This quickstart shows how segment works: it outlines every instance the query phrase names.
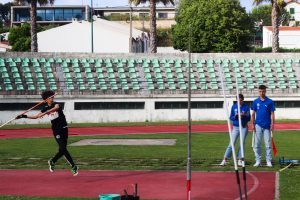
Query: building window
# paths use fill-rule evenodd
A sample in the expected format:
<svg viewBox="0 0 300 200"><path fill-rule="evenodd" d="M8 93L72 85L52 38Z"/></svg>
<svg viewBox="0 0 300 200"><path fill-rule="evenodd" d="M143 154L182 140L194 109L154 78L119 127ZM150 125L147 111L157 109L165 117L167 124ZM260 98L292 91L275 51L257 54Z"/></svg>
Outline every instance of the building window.
<svg viewBox="0 0 300 200"><path fill-rule="evenodd" d="M180 101L181 102L155 102L155 109L187 109L187 105L189 104L185 101L184 102ZM223 103L222 101L218 101L206 102L198 101L200 102L191 102L191 108L194 109L208 109L223 108Z"/></svg>
<svg viewBox="0 0 300 200"><path fill-rule="evenodd" d="M295 12L294 8L290 8L290 14L295 14Z"/></svg>
<svg viewBox="0 0 300 200"><path fill-rule="evenodd" d="M75 102L75 110L125 110L140 109L144 109L145 105L145 102Z"/></svg>
<svg viewBox="0 0 300 200"><path fill-rule="evenodd" d="M63 13L63 9L55 9L55 12L54 17L55 21L63 21L64 20Z"/></svg>
<svg viewBox="0 0 300 200"><path fill-rule="evenodd" d="M21 22L30 21L30 14L29 9L15 9L14 20L15 21Z"/></svg>
<svg viewBox="0 0 300 200"><path fill-rule="evenodd" d="M83 18L83 13L81 9L73 9L73 18L75 18L79 20L82 20Z"/></svg>
<svg viewBox="0 0 300 200"><path fill-rule="evenodd" d="M45 21L54 21L54 10L52 9L47 9L46 12L46 16Z"/></svg>
<svg viewBox="0 0 300 200"><path fill-rule="evenodd" d="M158 18L163 19L167 19L168 17L168 13L158 13Z"/></svg>
<svg viewBox="0 0 300 200"><path fill-rule="evenodd" d="M43 9L38 9L37 12L37 21L45 21L45 10Z"/></svg>
<svg viewBox="0 0 300 200"><path fill-rule="evenodd" d="M73 16L72 9L64 9L64 21L71 21Z"/></svg>

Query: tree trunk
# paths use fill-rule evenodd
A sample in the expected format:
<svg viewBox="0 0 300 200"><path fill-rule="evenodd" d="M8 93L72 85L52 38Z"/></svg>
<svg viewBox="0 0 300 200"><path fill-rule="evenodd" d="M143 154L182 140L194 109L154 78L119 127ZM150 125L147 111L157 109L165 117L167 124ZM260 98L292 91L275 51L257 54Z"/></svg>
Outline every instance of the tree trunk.
<svg viewBox="0 0 300 200"><path fill-rule="evenodd" d="M30 4L31 10L30 8L31 25L31 52L36 52L38 51L37 34L37 24L36 19L37 11L36 13L37 5L37 0L31 0Z"/></svg>
<svg viewBox="0 0 300 200"><path fill-rule="evenodd" d="M157 48L156 31L156 0L150 0L150 53L157 53Z"/></svg>
<svg viewBox="0 0 300 200"><path fill-rule="evenodd" d="M278 12L279 8L278 7L277 0L273 0L272 3L272 53L277 53L279 50L279 34L278 17Z"/></svg>

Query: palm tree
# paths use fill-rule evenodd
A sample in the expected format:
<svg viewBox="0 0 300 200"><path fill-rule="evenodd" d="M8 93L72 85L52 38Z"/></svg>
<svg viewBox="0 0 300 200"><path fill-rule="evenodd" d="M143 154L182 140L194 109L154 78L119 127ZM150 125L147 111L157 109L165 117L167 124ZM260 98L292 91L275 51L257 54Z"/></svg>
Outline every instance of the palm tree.
<svg viewBox="0 0 300 200"><path fill-rule="evenodd" d="M39 5L53 4L55 0L15 0L14 2L20 5L29 4L30 4L30 10L31 28L31 52L36 52L38 51L37 34L37 24L36 20L37 12L37 3L41 4Z"/></svg>
<svg viewBox="0 0 300 200"><path fill-rule="evenodd" d="M157 53L157 47L156 22L156 3L162 2L165 6L166 5L169 3L173 4L174 6L174 0L129 0L129 3L132 3L137 6L138 5L142 3L145 3L149 1L150 7L150 52L153 53Z"/></svg>
<svg viewBox="0 0 300 200"><path fill-rule="evenodd" d="M271 16L272 22L272 52L275 53L279 51L279 10L280 6L284 5L284 0L253 0L253 3L257 5L258 5L264 2L270 2L272 6L272 12Z"/></svg>

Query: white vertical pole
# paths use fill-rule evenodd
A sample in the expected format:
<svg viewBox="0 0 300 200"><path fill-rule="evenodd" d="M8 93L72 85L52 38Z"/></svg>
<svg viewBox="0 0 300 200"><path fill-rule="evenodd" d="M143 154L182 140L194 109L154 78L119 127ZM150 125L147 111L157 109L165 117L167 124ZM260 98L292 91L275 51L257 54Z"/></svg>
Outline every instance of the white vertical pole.
<svg viewBox="0 0 300 200"><path fill-rule="evenodd" d="M235 148L233 140L231 133L232 132L231 127L230 121L229 118L229 113L228 104L225 92L225 86L223 81L224 77L223 75L223 71L220 65L222 64L219 64L219 73L221 81L222 91L223 92L224 104L226 115L227 122L229 134L231 146L232 148L232 154L234 162L234 166L236 174L238 189L240 197L240 200L242 200L242 194L241 190L240 181L237 164L236 156L235 152Z"/></svg>

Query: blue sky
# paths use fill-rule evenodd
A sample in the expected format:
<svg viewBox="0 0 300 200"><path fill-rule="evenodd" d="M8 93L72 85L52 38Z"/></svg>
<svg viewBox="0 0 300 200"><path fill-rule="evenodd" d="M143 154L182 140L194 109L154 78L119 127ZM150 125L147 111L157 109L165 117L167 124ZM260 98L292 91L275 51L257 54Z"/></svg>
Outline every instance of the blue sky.
<svg viewBox="0 0 300 200"><path fill-rule="evenodd" d="M128 4L128 0L93 0L93 3L95 7L114 6L123 6ZM56 0L55 3L55 5L83 5L90 4L91 0ZM252 4L252 0L240 0L242 6L245 7L246 7L247 12L251 11L253 6ZM0 0L1 3L6 3L12 0Z"/></svg>

